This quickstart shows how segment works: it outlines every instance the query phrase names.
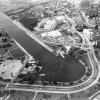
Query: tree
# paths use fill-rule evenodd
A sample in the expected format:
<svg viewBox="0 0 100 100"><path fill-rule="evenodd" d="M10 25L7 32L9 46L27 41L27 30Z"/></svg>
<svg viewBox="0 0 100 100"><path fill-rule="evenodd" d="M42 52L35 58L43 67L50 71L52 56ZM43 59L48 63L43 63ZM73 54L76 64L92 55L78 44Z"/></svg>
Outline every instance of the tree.
<svg viewBox="0 0 100 100"><path fill-rule="evenodd" d="M36 27L38 22L40 22L37 20L39 19L35 17L31 18L27 18L27 16L24 16L24 17L20 19L20 22L27 28L32 31L33 31L35 27Z"/></svg>
<svg viewBox="0 0 100 100"><path fill-rule="evenodd" d="M81 2L81 6L80 4L81 8L85 9L91 6L91 2L88 0L82 0Z"/></svg>

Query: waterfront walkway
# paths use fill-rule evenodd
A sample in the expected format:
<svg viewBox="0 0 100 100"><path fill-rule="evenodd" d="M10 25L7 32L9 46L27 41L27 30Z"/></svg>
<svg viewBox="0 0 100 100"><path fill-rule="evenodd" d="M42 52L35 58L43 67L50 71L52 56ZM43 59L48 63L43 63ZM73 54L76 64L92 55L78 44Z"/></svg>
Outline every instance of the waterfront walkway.
<svg viewBox="0 0 100 100"><path fill-rule="evenodd" d="M30 35L26 35L31 33L32 32L27 31L21 28L15 24L7 17L3 14L1 12L0 17L0 26L2 26L8 33L9 34L21 45L24 49L38 61L40 61L40 63L41 63L43 67L42 72L42 73L47 75L44 77L43 78L44 81L50 81L67 82L71 82L75 81L79 79L84 75L85 71L85 67L80 63L76 61L74 61L76 60L72 58L69 56L65 56L67 57L63 58L59 55L60 56L57 56L51 52L51 51L47 49L45 44L41 43L43 42L39 40L39 39L34 36L35 37L30 37Z"/></svg>

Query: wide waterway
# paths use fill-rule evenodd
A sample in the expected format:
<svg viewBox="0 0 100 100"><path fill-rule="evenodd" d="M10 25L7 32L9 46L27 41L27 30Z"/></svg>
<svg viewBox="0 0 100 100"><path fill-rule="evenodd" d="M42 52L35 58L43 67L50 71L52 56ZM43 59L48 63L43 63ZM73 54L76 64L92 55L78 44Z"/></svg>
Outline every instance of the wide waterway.
<svg viewBox="0 0 100 100"><path fill-rule="evenodd" d="M40 61L43 67L42 72L43 73L47 75L43 78L43 80L48 81L53 81L66 82L70 82L75 81L79 79L84 75L85 71L85 67L80 63L76 61L72 58L68 56L67 56L64 58L63 58L60 56L56 56L51 52L49 51L36 41L32 38L27 35L26 32L21 29L16 25L14 24L9 20L2 14L0 12L0 26L2 26L8 33L9 34L21 45L24 49L38 61Z"/></svg>

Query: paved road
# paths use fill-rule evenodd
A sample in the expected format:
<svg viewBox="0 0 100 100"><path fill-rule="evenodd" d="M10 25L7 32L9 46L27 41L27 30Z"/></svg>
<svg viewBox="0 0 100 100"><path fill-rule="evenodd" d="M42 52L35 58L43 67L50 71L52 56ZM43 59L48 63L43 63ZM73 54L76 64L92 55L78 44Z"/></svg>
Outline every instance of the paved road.
<svg viewBox="0 0 100 100"><path fill-rule="evenodd" d="M65 59L60 56L56 56L48 49L43 45L37 41L37 39L32 38L27 35L26 36L26 32L22 30L16 25L15 25L2 14L0 14L0 26L2 26L7 30L9 34L15 38L19 44L23 46L25 50L27 50L29 54L33 55L36 59L37 60L39 60L42 64L45 72L49 70L50 71L48 75L51 81L52 80L57 79L58 82L59 78L61 82L61 79L68 79L69 75L71 75L70 79L71 79L70 81L77 76L77 74L79 75L81 71L83 74L83 70L80 68L84 68L84 66L81 66L80 63L75 63L77 62L73 59L67 56L66 57ZM45 86L38 86L32 85L34 86L24 85L16 85L12 84L7 88L12 89L17 89L31 91L39 91L43 92L43 91L47 92L56 93L64 93L83 90L86 89L96 83L97 77L98 75L98 66L94 71L91 78L88 81L77 86L69 87L59 87ZM58 74L55 72L55 74L54 75L50 75L53 73L51 72L56 71L58 72L58 69L61 69L61 73L58 73ZM47 78L45 77L45 79L49 79ZM65 75L66 77L63 76ZM96 71L97 73L95 73ZM77 69L78 68L80 69Z"/></svg>

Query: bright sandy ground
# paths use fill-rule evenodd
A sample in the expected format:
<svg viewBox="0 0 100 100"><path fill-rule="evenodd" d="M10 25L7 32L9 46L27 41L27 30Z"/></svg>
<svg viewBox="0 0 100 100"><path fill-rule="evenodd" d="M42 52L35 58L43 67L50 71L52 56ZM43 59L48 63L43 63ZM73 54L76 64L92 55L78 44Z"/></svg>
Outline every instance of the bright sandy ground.
<svg viewBox="0 0 100 100"><path fill-rule="evenodd" d="M2 63L0 66L0 77L2 77L4 79L13 79L13 78L22 66L22 64L20 60L7 60L3 62Z"/></svg>

